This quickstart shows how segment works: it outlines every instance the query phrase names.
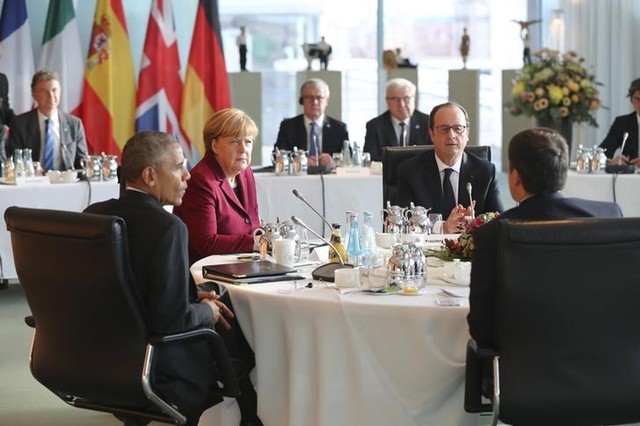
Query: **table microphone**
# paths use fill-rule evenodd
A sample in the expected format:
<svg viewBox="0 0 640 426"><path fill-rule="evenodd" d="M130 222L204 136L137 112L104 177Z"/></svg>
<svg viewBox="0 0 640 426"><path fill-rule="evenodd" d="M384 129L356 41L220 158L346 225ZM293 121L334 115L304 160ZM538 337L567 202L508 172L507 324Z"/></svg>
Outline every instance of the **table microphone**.
<svg viewBox="0 0 640 426"><path fill-rule="evenodd" d="M297 190L298 189L293 189L293 194L304 203L326 223L330 231L331 231L332 227L331 223L329 223L327 219L305 200Z"/></svg>
<svg viewBox="0 0 640 426"><path fill-rule="evenodd" d="M309 231L314 235L332 248L337 254L339 261L339 263L332 262L321 265L312 271L312 278L316 280L330 282L335 282L335 270L346 268L353 268L353 265L345 263L340 253L331 242L326 239L316 232L300 219L292 215L291 220L298 225L301 226Z"/></svg>

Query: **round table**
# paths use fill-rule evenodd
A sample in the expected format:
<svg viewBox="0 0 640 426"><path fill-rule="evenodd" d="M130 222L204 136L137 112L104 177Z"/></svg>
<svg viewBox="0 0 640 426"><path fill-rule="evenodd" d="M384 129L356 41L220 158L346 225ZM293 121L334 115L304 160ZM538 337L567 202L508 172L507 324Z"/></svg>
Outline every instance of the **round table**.
<svg viewBox="0 0 640 426"><path fill-rule="evenodd" d="M463 407L465 352L469 336L466 320L468 309L468 287L453 287L441 280L441 268L428 269L428 284L422 294L416 296L349 293L338 291L334 286L308 279L298 283L290 282L227 286L239 322L256 355L256 365L253 378L258 394L259 414L265 425L354 425L407 426L439 424L454 425L477 424L477 416L465 413ZM237 424L237 411L232 400L206 411L200 424ZM202 265L237 261L235 256L209 256L194 264L191 271L197 283L202 283ZM460 306L448 307L439 306L436 299L441 287L462 296ZM308 274L313 267L300 270Z"/></svg>

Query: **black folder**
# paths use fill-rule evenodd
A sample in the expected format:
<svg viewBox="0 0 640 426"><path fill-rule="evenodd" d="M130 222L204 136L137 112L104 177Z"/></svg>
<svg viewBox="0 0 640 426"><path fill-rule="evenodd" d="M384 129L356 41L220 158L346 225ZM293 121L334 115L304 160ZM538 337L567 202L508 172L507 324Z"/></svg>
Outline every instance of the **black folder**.
<svg viewBox="0 0 640 426"><path fill-rule="evenodd" d="M234 283L251 283L281 281L304 278L303 276L291 273L298 272L294 268L264 260L258 260L260 261L242 262L208 265L203 266L202 272L204 278Z"/></svg>

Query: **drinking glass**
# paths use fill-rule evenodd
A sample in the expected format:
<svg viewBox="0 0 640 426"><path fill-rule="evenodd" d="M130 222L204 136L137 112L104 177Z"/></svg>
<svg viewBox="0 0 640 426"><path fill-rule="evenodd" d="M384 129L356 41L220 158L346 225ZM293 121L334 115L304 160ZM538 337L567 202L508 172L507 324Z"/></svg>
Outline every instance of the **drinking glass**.
<svg viewBox="0 0 640 426"><path fill-rule="evenodd" d="M443 233L443 219L442 214L438 213L432 213L428 215L428 217L430 226L429 233L432 234L438 234L442 235Z"/></svg>
<svg viewBox="0 0 640 426"><path fill-rule="evenodd" d="M342 153L334 153L333 152L332 157L335 167L342 167L343 165L343 157Z"/></svg>

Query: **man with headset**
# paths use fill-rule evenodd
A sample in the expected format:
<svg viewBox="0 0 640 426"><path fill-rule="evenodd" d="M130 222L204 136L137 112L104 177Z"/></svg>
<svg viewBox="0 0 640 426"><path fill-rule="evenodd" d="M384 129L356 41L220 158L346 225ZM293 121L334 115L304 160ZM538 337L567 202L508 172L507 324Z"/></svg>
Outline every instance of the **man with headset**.
<svg viewBox="0 0 640 426"><path fill-rule="evenodd" d="M330 91L326 82L317 78L312 78L303 83L300 90L299 104L303 106L303 114L282 121L274 148L292 151L294 147L307 151L310 157L319 156L323 153L331 154L341 152L344 140L349 140L349 137L346 124L325 114L325 111L329 101Z"/></svg>

